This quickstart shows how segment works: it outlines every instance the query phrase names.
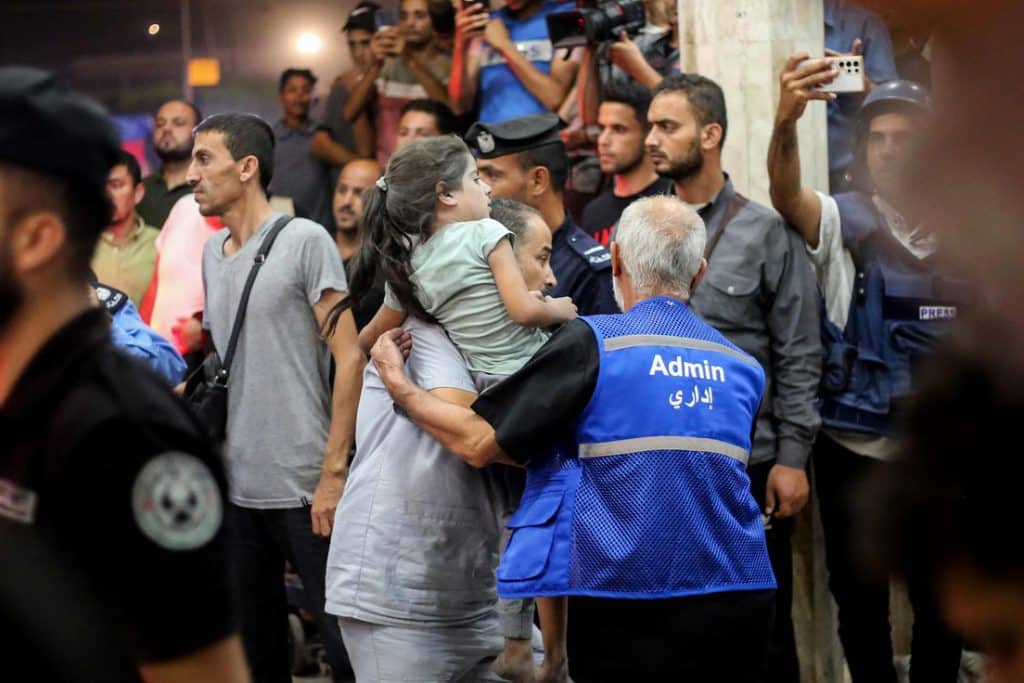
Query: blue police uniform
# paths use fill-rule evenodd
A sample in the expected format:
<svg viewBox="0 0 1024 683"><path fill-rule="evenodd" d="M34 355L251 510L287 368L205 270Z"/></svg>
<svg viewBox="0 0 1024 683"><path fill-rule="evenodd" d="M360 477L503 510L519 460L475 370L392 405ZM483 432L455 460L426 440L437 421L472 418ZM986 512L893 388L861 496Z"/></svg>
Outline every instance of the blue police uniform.
<svg viewBox="0 0 1024 683"><path fill-rule="evenodd" d="M525 87L508 65L501 53L494 49L485 40L481 57L480 84L479 90L481 103L479 121L491 123L528 115L546 112L547 108ZM550 13L572 10L574 3L548 1L543 3L537 12L525 19L518 19L505 7L493 13L492 17L502 21L518 51L522 54L542 73L550 74L555 51L548 34L546 18Z"/></svg>
<svg viewBox="0 0 1024 683"><path fill-rule="evenodd" d="M171 385L176 385L183 380L186 369L186 364L183 358L169 342L145 324L126 293L100 283L95 289L100 302L111 317L111 333L115 346L130 355L141 360Z"/></svg>
<svg viewBox="0 0 1024 683"><path fill-rule="evenodd" d="M868 193L852 192L834 196L839 210L844 247L850 252L856 268L856 282L846 326L842 331L822 314L822 333L825 355L822 385L822 421L827 428L882 435L890 433L892 415L899 402L912 393L912 371L917 361L930 354L956 317L961 283L938 272L930 259L918 260L893 237Z"/></svg>
<svg viewBox="0 0 1024 683"><path fill-rule="evenodd" d="M610 314L620 312L613 294L611 271L611 258L608 250L572 222L569 215L552 237L551 267L557 280L557 286L550 292L553 297L570 296L577 306L580 315Z"/></svg>
<svg viewBox="0 0 1024 683"><path fill-rule="evenodd" d="M505 598L571 595L613 598L665 598L775 588L759 511L750 492L745 469L751 446L751 434L764 386L764 373L759 364L676 300L656 297L637 304L628 313L584 318L596 338L599 358L593 394L577 420L572 442L558 447L548 461L530 464L522 503L507 525L513 531L498 571L499 594ZM624 411L622 396L631 397Z"/></svg>

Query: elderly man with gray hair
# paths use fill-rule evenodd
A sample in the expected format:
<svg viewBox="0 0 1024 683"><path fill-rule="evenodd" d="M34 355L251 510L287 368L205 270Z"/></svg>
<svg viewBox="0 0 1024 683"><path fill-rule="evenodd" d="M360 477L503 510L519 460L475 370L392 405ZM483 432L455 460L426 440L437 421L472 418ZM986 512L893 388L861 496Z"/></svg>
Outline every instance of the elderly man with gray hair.
<svg viewBox="0 0 1024 683"><path fill-rule="evenodd" d="M570 674L577 683L611 680L763 680L776 585L769 561L762 522L746 473L752 430L766 380L760 364L691 312L688 301L704 273L705 226L699 216L675 197L655 197L638 200L623 212L611 254L615 288L624 314L585 316L563 326L520 371L481 395L470 407L449 403L418 388L406 375L402 361L412 342L400 329L381 336L371 352L383 383L403 411L454 454L476 467L499 461L526 467L527 485L520 506L507 525L512 533L497 573L501 597L570 596L568 641Z"/></svg>

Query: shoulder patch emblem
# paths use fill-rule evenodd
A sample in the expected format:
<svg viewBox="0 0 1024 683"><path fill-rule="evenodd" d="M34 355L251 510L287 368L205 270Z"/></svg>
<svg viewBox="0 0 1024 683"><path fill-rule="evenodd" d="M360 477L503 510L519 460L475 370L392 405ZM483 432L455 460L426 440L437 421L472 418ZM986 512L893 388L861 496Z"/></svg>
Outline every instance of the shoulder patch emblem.
<svg viewBox="0 0 1024 683"><path fill-rule="evenodd" d="M584 251L583 254L591 265L599 265L610 261L610 254L606 248L599 244Z"/></svg>
<svg viewBox="0 0 1024 683"><path fill-rule="evenodd" d="M0 516L9 519L25 524L31 524L35 521L36 496L35 492L19 486L11 481L0 479Z"/></svg>
<svg viewBox="0 0 1024 683"><path fill-rule="evenodd" d="M101 284L95 288L97 298L103 305L106 310L112 315L118 311L124 304L127 299L127 295L116 289Z"/></svg>
<svg viewBox="0 0 1024 683"><path fill-rule="evenodd" d="M174 551L184 551L196 549L208 543L221 527L223 519L223 502L216 482L208 467L195 456L179 452L165 452L150 460L137 475L132 492L132 508L136 523L145 536L163 548Z"/></svg>

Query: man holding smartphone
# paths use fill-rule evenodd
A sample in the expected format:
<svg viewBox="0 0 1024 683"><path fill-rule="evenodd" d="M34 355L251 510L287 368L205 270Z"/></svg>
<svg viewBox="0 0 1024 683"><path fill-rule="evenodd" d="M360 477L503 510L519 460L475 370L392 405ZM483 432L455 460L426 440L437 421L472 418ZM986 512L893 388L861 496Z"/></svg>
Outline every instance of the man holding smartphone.
<svg viewBox="0 0 1024 683"><path fill-rule="evenodd" d="M352 90L349 101L346 105L346 114L363 110L374 99L376 106L376 159L384 167L395 147L402 107L412 100L425 98L447 103L448 99L446 84L452 59L441 51L434 34L427 0L401 0L397 26L394 22L394 17L382 9L376 13L377 27L371 42L371 65L363 78Z"/></svg>
<svg viewBox="0 0 1024 683"><path fill-rule="evenodd" d="M944 336L964 296L962 284L941 271L937 254L941 245L910 207L907 181L903 172L914 142L931 109L931 98L921 85L908 81L894 81L874 87L857 113L854 164L859 190L828 196L801 185L797 124L810 100L834 102L837 94L821 90L839 75L835 61L799 53L789 59L781 76L781 94L768 160L771 200L777 210L802 237L820 280L826 314L821 321L824 358L820 408L823 429L815 445L815 479L824 531L830 589L839 607L839 635L854 683L896 683L890 634L888 584L865 577L854 553L857 485L867 474L886 469L899 443L894 436L894 424L916 388L912 371ZM955 682L959 671L961 643L942 623L932 594L913 580L907 585L914 610L911 681Z"/></svg>
<svg viewBox="0 0 1024 683"><path fill-rule="evenodd" d="M479 103L479 122L494 123L509 119L558 110L574 84L578 65L564 54L556 55L548 35L546 18L550 13L574 9L574 3L551 0L509 0L503 8L491 15L485 3L462 0L462 5L456 15L456 29L448 90L452 110L458 115L468 114Z"/></svg>

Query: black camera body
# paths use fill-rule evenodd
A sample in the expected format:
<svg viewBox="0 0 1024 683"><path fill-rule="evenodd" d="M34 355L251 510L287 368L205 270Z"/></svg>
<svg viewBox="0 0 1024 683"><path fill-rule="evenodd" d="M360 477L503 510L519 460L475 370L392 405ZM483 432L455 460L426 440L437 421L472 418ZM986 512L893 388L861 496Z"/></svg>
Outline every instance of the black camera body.
<svg viewBox="0 0 1024 683"><path fill-rule="evenodd" d="M623 31L630 35L636 35L646 23L644 7L642 0L621 0L596 4L581 0L575 10L552 13L546 17L550 39L554 48L570 48L587 45L594 45L613 40Z"/></svg>

